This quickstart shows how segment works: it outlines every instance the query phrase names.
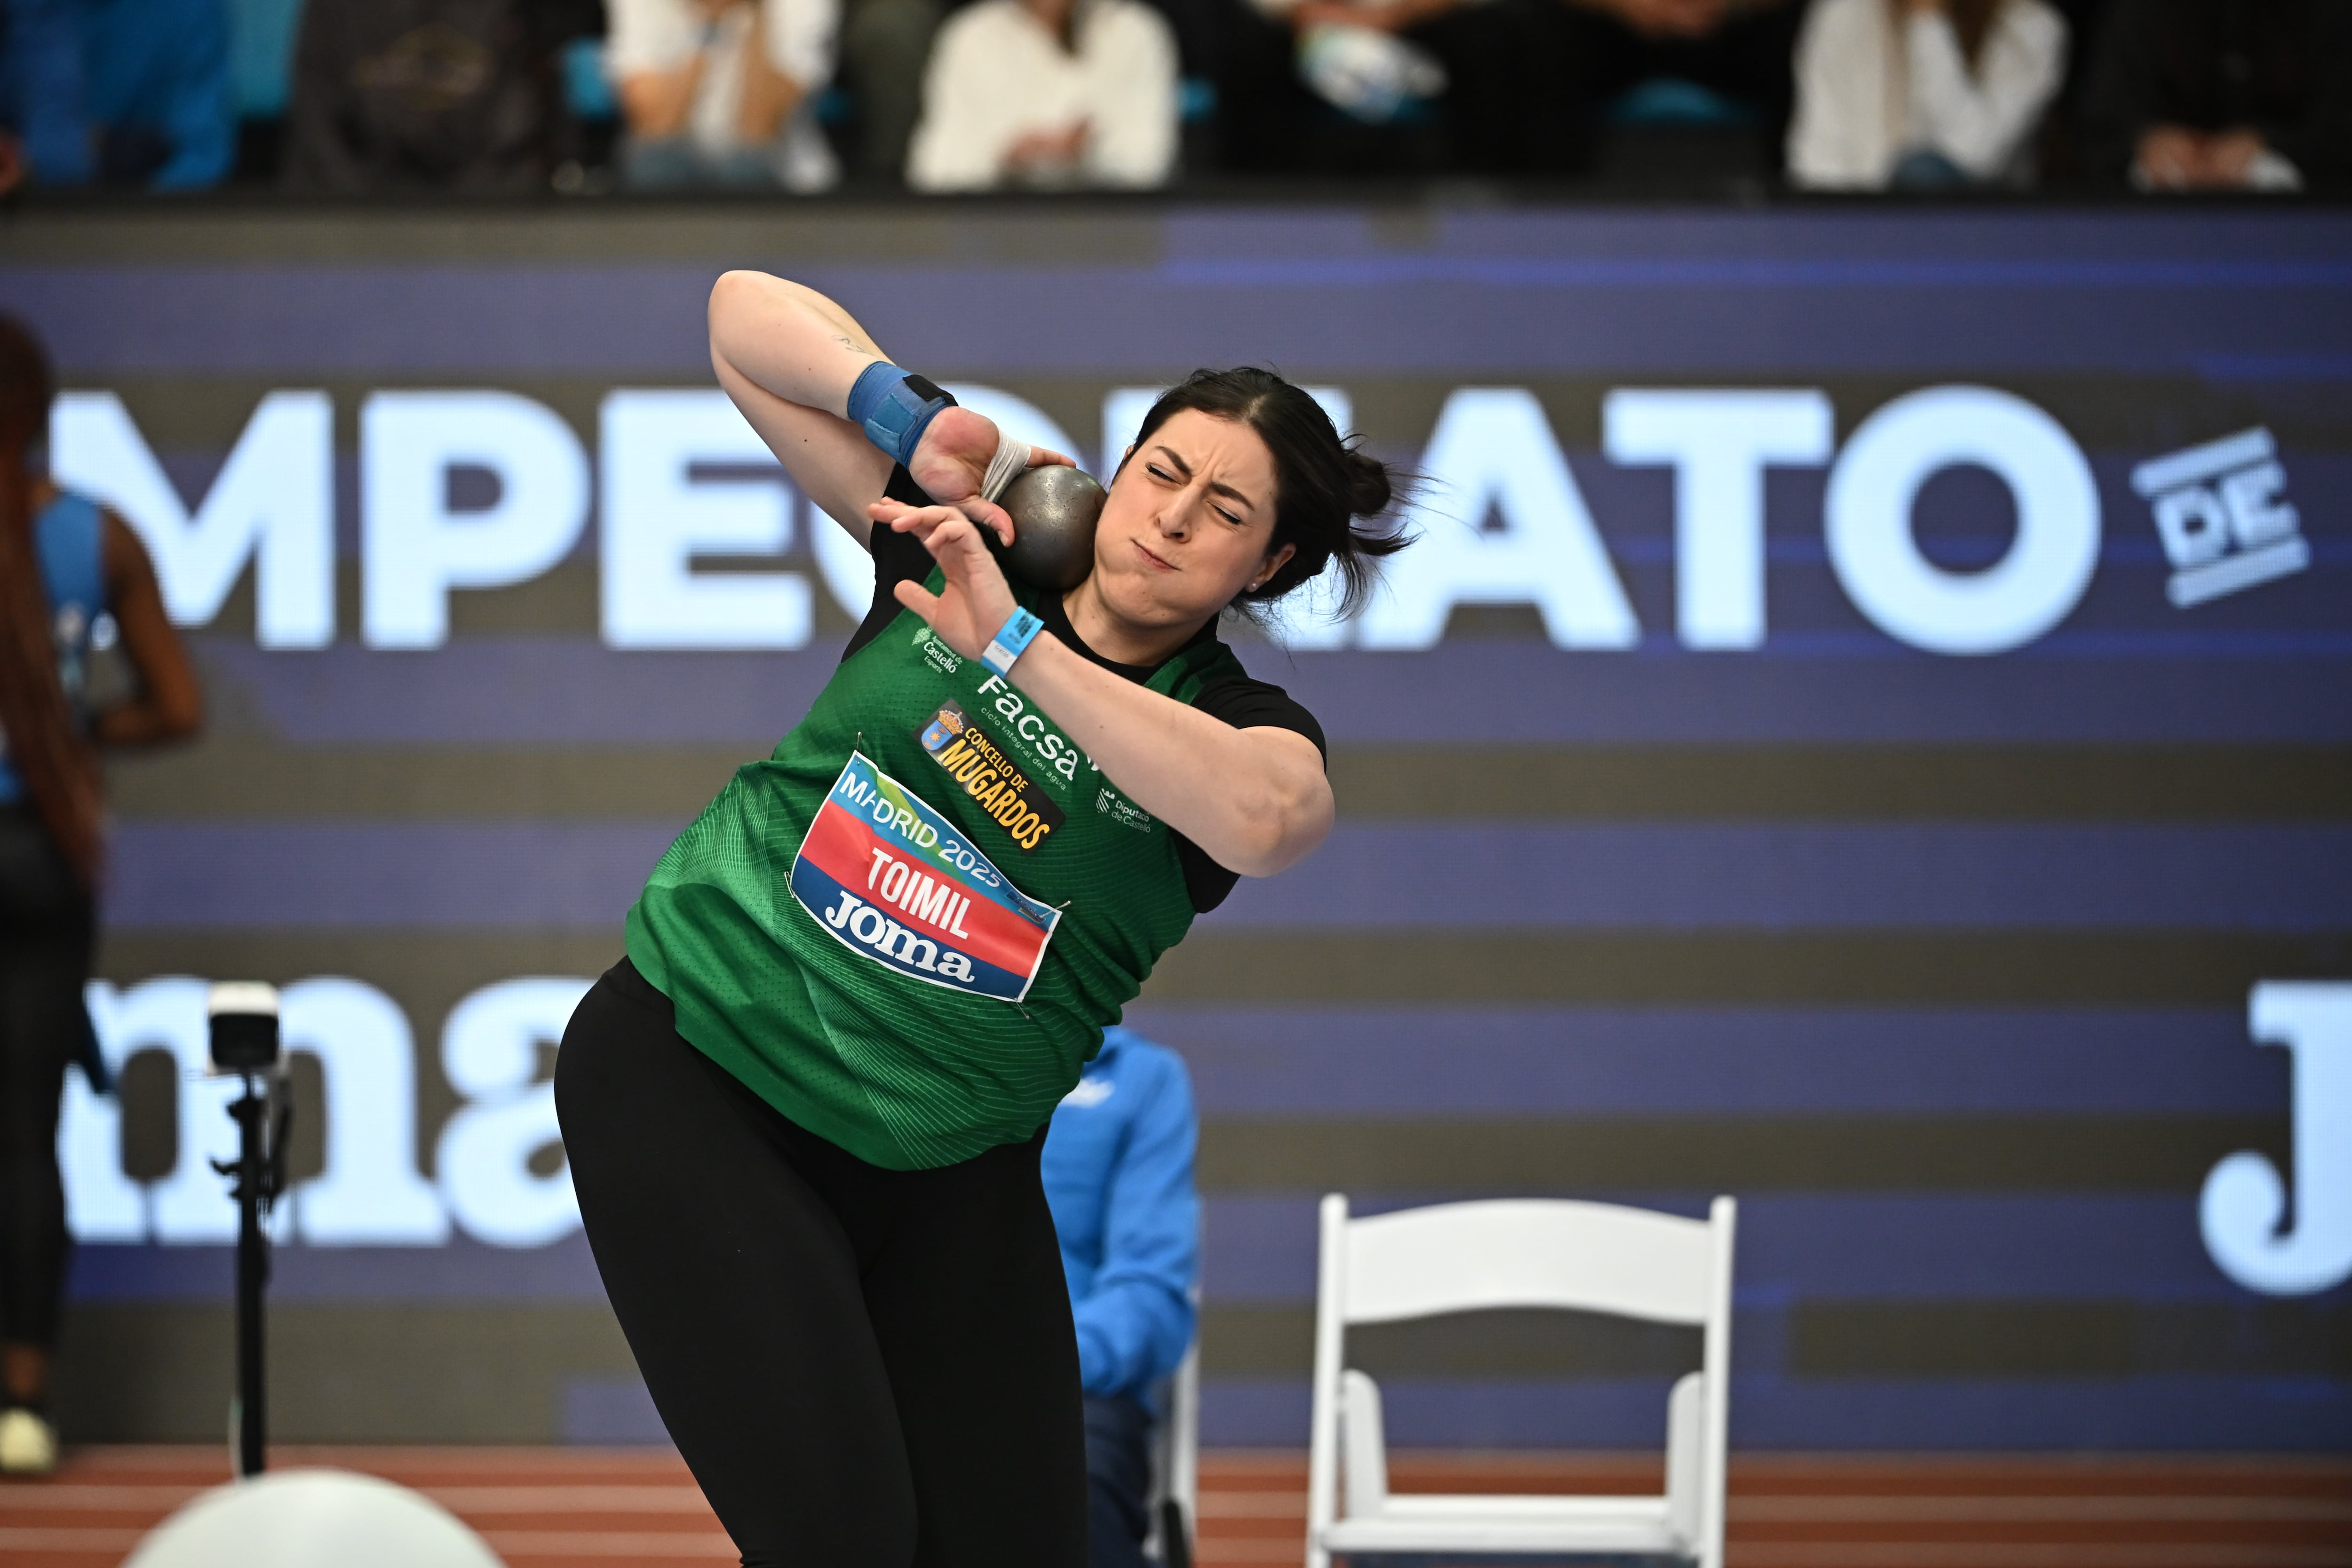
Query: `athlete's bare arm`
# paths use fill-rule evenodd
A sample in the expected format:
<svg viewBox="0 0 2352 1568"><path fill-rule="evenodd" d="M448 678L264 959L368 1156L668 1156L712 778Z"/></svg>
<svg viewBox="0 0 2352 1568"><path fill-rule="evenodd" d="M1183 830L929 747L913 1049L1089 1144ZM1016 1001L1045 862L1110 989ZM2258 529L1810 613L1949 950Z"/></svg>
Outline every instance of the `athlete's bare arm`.
<svg viewBox="0 0 2352 1568"><path fill-rule="evenodd" d="M1039 634L1014 665L1014 681L1125 795L1187 837L1221 866L1245 876L1272 876L1304 858L1328 837L1336 809L1319 751L1305 735L1276 727L1238 728L1097 666L1050 634ZM898 584L894 592L960 654L976 658L1017 606L1010 586L972 523L950 508L898 509L885 503L892 526L921 536L946 579L939 595L910 581Z"/></svg>
<svg viewBox="0 0 2352 1568"><path fill-rule="evenodd" d="M709 347L719 382L806 495L863 543L869 538L868 507L882 498L893 465L846 416L848 393L866 366L887 357L856 321L836 302L803 285L755 271L732 271L718 279L709 303ZM999 440L994 424L969 410L950 408L930 422L909 468L917 481L934 500L955 502L1009 541L1012 528L1003 510L976 494ZM1067 456L1034 449L1031 463L1069 463Z"/></svg>

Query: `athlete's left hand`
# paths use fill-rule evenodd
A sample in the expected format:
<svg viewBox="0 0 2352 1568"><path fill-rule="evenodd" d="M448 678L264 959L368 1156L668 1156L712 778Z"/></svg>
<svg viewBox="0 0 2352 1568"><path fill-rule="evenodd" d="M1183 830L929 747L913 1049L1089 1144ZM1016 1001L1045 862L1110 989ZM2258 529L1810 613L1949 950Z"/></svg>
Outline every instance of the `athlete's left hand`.
<svg viewBox="0 0 2352 1568"><path fill-rule="evenodd" d="M908 465L911 477L933 500L958 509L970 520L994 531L1004 544L1011 545L1015 529L1008 512L979 492L999 444L998 426L975 411L958 405L943 409L929 425ZM1075 466L1072 458L1052 449L1031 446L1026 467Z"/></svg>
<svg viewBox="0 0 2352 1568"><path fill-rule="evenodd" d="M955 506L914 508L886 499L872 504L868 512L877 524L917 535L940 565L946 580L941 594L934 595L919 583L903 580L893 589L898 601L921 616L956 653L977 659L1019 605L1009 584L975 523Z"/></svg>

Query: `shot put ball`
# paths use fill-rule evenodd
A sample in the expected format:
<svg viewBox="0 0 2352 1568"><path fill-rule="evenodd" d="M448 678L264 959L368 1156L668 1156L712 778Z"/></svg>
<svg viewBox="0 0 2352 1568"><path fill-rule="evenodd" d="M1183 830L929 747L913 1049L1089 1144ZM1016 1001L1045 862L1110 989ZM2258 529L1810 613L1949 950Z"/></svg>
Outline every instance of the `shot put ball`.
<svg viewBox="0 0 2352 1568"><path fill-rule="evenodd" d="M1033 587L1065 593L1083 581L1092 569L1095 531L1107 494L1101 484L1077 468L1057 465L1029 469L1013 482L999 500L1014 524L1014 542L1000 552L1007 573Z"/></svg>

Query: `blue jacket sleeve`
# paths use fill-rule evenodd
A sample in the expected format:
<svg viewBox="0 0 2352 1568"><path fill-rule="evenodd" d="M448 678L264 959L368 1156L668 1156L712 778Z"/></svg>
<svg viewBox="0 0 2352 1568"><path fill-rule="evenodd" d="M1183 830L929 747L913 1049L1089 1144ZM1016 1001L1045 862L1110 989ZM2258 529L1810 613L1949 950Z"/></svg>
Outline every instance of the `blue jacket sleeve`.
<svg viewBox="0 0 2352 1568"><path fill-rule="evenodd" d="M70 0L11 0L6 24L5 87L34 181L47 185L68 185L87 183L94 174L87 112L80 24Z"/></svg>
<svg viewBox="0 0 2352 1568"><path fill-rule="evenodd" d="M229 43L225 8L216 5L194 6L187 16L182 41L183 53L157 115L173 148L168 161L152 175L152 187L159 191L202 189L216 184L228 174L235 154L235 134L229 65Z"/></svg>
<svg viewBox="0 0 2352 1568"><path fill-rule="evenodd" d="M1157 1073L1111 1175L1106 1205L1103 1260L1089 1295L1074 1304L1083 1386L1089 1394L1143 1394L1181 1363L1192 1337L1195 1320L1193 1288L1198 1276L1199 1206L1192 1173L1198 1130L1190 1087L1181 1061L1171 1053L1154 1053Z"/></svg>

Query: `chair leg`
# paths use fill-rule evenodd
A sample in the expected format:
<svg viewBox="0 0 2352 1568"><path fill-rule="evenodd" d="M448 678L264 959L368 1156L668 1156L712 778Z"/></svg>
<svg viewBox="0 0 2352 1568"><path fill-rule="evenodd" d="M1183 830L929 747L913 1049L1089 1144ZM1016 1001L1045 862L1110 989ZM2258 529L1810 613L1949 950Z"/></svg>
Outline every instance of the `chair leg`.
<svg viewBox="0 0 2352 1568"><path fill-rule="evenodd" d="M1162 1501L1160 1508L1160 1529L1162 1560L1167 1568L1192 1568L1193 1559L1190 1531L1181 1504L1172 1498Z"/></svg>

